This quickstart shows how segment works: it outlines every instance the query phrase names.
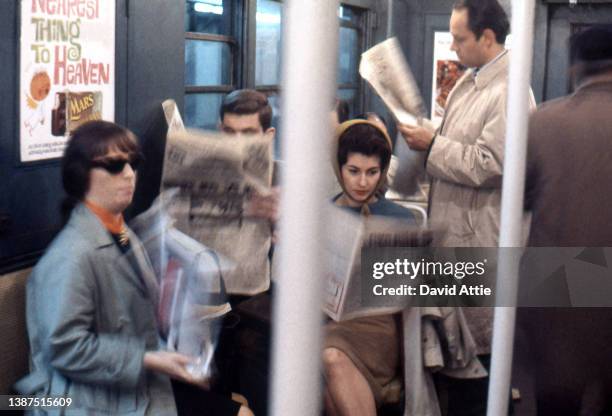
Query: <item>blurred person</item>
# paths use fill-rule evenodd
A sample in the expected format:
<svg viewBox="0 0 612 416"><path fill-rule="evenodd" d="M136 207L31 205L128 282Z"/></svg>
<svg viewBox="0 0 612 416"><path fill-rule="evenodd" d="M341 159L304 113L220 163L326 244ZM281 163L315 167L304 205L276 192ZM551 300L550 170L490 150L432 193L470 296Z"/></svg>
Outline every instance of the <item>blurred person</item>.
<svg viewBox="0 0 612 416"><path fill-rule="evenodd" d="M545 103L531 117L529 122L525 207L533 213L528 245L536 247L612 247L612 226L609 221L612 208L609 179L612 175L612 121L608 112L612 107L612 24L594 26L572 36L570 40L570 57L576 90L571 95ZM526 327L531 348L538 415L612 415L612 308L526 308L518 310L519 325ZM595 286L586 290L598 290Z"/></svg>
<svg viewBox="0 0 612 416"><path fill-rule="evenodd" d="M342 123L349 119L349 106L346 100L335 98L330 110L330 115L332 130L333 133L338 127ZM327 197L331 197L338 194L341 190L336 180L330 163L325 168L328 172L324 177L325 179L323 185L323 194Z"/></svg>
<svg viewBox="0 0 612 416"><path fill-rule="evenodd" d="M444 116L440 130L433 132L424 127L398 124L398 128L411 149L427 152L426 170L431 179L428 210L430 222L443 227L445 232L434 238L433 245L440 247L497 247L499 235L502 179L507 110L509 53L503 46L509 30L509 24L505 11L497 0L460 0L455 2L450 20L452 39L451 50L456 52L461 64L470 68L457 82L448 97ZM441 395L448 399L449 414L485 414L488 378L471 380L444 380L448 390ZM492 338L493 308L464 308L465 315L478 346L478 352L484 364L489 362ZM529 105L534 109L535 103L531 93Z"/></svg>
<svg viewBox="0 0 612 416"><path fill-rule="evenodd" d="M349 103L345 100L336 98L334 102L333 108L331 111L331 116L333 131L341 124L349 119Z"/></svg>
<svg viewBox="0 0 612 416"><path fill-rule="evenodd" d="M376 415L376 410L384 400L383 388L400 373L401 351L400 314L393 314L360 318L339 322L330 322L326 325L323 358L326 381L325 406L328 415ZM340 125L335 134L334 170L342 192L333 198L334 203L359 215L396 217L414 223L414 217L409 210L387 200L376 192L385 181L393 144L385 131L376 123L364 120L350 120Z"/></svg>
<svg viewBox="0 0 612 416"><path fill-rule="evenodd" d="M128 130L107 121L94 121L82 125L72 133L62 161L62 180L67 197L63 205L63 212L67 222L34 269L27 283L26 312L32 359L32 372L17 383L16 388L20 393L70 397L74 400L67 413L78 414L125 414L170 415L178 413L171 379L194 386L205 395L205 381L194 378L185 368L194 358L164 350L158 334L155 315L158 292L157 282L141 242L124 223L123 213L132 201L140 155L136 137ZM247 415L251 412L238 413L240 406L234 403L233 414Z"/></svg>

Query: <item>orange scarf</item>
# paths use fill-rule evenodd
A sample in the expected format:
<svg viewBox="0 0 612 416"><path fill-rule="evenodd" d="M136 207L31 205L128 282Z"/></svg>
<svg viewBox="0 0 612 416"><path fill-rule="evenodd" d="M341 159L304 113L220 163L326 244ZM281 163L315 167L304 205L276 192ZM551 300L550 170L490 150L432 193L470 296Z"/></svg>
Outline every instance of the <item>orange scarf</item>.
<svg viewBox="0 0 612 416"><path fill-rule="evenodd" d="M127 229L125 225L123 216L122 214L118 215L113 214L104 208L97 205L85 199L85 204L91 212L92 212L96 215L110 233L117 235L119 235L119 241L124 246L127 242Z"/></svg>

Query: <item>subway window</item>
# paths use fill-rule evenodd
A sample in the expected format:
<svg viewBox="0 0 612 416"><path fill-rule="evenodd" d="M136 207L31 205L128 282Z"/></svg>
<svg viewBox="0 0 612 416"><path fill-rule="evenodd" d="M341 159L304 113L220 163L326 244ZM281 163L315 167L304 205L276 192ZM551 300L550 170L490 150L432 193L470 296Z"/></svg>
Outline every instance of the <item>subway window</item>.
<svg viewBox="0 0 612 416"><path fill-rule="evenodd" d="M224 95L235 88L235 74L237 50L236 30L234 24L238 2L226 0L186 0L185 5L185 98L184 118L186 126L207 129L214 129L217 123L219 106Z"/></svg>
<svg viewBox="0 0 612 416"><path fill-rule="evenodd" d="M358 68L361 53L365 50L365 10L343 5L339 9L338 13L340 21L338 59L338 73L337 77L338 87L337 97L348 102L351 116L357 114L363 111L362 101L361 84Z"/></svg>
<svg viewBox="0 0 612 416"><path fill-rule="evenodd" d="M236 88L253 88L267 94L274 112L273 124L278 130L280 123L280 99L283 2L274 0L246 0L242 2L223 0L186 0L185 7L185 98L184 120L187 126L214 130L218 120L218 109L224 94ZM340 25L337 81L338 85L337 97L347 101L352 115L363 111L363 95L358 69L360 54L366 49L366 9L341 4L338 11ZM241 33L246 33L250 40L240 41Z"/></svg>

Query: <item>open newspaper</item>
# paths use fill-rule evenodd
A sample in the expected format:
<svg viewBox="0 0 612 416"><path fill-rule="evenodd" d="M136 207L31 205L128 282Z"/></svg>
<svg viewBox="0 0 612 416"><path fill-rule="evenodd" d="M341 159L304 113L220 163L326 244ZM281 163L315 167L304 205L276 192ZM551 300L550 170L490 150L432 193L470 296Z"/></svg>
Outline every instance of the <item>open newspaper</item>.
<svg viewBox="0 0 612 416"><path fill-rule="evenodd" d="M397 219L386 217L362 217L341 208L330 206L326 214L329 219L324 245L325 292L324 296L323 309L326 314L335 321L349 320L359 317L385 314L399 312L403 307L363 307L361 287L361 251L363 247L412 247L428 245L430 238L430 232L416 227L404 219Z"/></svg>
<svg viewBox="0 0 612 416"><path fill-rule="evenodd" d="M426 113L426 108L411 70L403 54L397 38L393 37L378 44L369 49L362 54L359 69L360 75L372 86L396 119L401 123L415 125L420 124Z"/></svg>
<svg viewBox="0 0 612 416"><path fill-rule="evenodd" d="M265 196L270 191L272 168L272 136L238 137L229 136L218 133L183 129L175 122L176 128L170 128L167 140L162 178L162 189L178 188L179 192L170 209L176 228L203 244L235 262L236 268L223 276L227 292L231 294L253 295L267 290L270 283L268 254L271 243L271 229L269 221L244 215L245 205L253 191Z"/></svg>

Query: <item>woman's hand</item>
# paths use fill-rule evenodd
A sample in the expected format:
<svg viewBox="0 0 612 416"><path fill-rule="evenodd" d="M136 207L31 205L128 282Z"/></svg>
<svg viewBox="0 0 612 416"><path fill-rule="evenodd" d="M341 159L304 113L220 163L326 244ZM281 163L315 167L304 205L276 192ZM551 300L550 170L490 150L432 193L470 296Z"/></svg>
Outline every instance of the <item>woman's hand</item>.
<svg viewBox="0 0 612 416"><path fill-rule="evenodd" d="M146 369L165 374L174 379L193 384L205 389L210 389L209 379L202 379L195 377L187 370L186 366L193 363L196 359L179 353L167 351L147 351L144 356L144 365Z"/></svg>

